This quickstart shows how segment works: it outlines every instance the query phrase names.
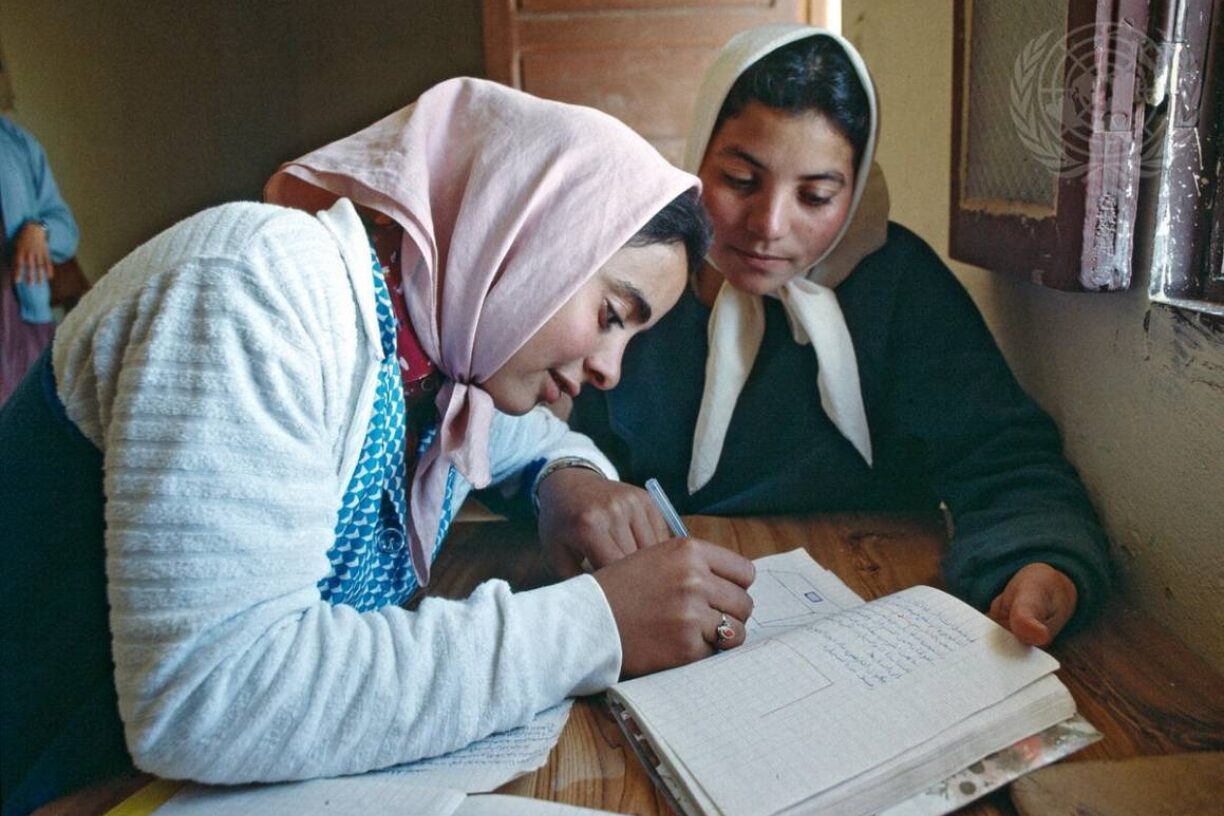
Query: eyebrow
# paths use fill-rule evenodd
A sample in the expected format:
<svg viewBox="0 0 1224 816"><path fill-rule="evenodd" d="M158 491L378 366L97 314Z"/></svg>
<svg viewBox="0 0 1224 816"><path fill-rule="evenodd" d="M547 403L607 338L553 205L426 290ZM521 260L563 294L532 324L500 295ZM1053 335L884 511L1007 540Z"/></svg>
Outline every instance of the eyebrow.
<svg viewBox="0 0 1224 816"><path fill-rule="evenodd" d="M652 315L652 307L646 298L639 289L627 281L618 279L611 282L611 287L616 294L630 303L631 307L631 317L640 323L648 323Z"/></svg>
<svg viewBox="0 0 1224 816"><path fill-rule="evenodd" d="M737 158L758 169L767 171L768 167L753 155L741 148L731 146L726 148L722 152L732 157ZM834 181L845 185L845 178L842 173L835 171L830 171L823 173L808 174L800 177L801 181Z"/></svg>

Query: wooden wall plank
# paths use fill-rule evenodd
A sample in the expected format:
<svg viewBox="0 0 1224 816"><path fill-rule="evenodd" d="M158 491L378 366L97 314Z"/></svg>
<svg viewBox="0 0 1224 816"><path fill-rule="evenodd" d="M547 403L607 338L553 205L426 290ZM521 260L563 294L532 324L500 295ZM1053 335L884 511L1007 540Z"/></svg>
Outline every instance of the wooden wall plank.
<svg viewBox="0 0 1224 816"><path fill-rule="evenodd" d="M628 123L674 162L680 158L700 80L720 48L738 31L766 23L823 21L823 0L485 0L483 25L487 77L544 97L598 108Z"/></svg>

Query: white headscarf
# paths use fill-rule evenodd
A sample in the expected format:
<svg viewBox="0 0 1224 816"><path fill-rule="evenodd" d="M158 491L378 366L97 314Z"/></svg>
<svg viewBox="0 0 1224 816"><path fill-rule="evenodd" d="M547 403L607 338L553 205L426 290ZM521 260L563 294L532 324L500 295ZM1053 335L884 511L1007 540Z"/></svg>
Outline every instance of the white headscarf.
<svg viewBox="0 0 1224 816"><path fill-rule="evenodd" d="M889 204L883 174L873 160L878 124L878 111L874 87L862 58L849 42L832 32L804 25L771 25L743 31L728 42L706 74L699 95L685 153L683 168L696 173L701 165L723 102L737 78L762 58L785 45L816 35L827 35L841 46L855 69L869 99L869 134L856 171L852 200L844 224L827 250L806 272L785 284L777 294L786 311L795 343L811 343L819 362L818 387L823 410L869 464L873 461L854 348L834 290L849 275L860 261L885 244ZM734 408L758 353L764 330L764 307L760 296L745 293L724 282L715 300L708 327L709 348L704 391L696 426L688 482L689 493L696 492L711 479L716 469Z"/></svg>
<svg viewBox="0 0 1224 816"><path fill-rule="evenodd" d="M482 386L626 242L677 195L700 186L696 178L669 165L655 149L621 122L592 109L548 101L484 80L461 78L440 83L412 104L365 129L282 166L264 188L267 201L302 207L325 206L340 195L392 217L404 230L402 249L405 304L423 350L448 379L437 395L440 424L438 437L418 461L411 489L409 528L412 558L419 585L426 586L451 466L479 489L490 481L488 442L495 406Z"/></svg>

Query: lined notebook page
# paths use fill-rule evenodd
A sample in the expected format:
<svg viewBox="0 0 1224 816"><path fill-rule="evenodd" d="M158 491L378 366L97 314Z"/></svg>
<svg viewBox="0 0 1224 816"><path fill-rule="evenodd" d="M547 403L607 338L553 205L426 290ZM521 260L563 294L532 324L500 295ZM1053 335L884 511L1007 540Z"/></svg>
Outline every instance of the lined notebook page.
<svg viewBox="0 0 1224 816"><path fill-rule="evenodd" d="M1058 667L1055 660L1042 652L1025 647L987 618L951 596L928 587L913 588L774 635L766 633L739 648L689 666L619 684L612 692L626 700L640 727L657 742L666 734L666 753L683 760L687 773L725 813L772 814L922 743L970 714L996 703Z"/></svg>

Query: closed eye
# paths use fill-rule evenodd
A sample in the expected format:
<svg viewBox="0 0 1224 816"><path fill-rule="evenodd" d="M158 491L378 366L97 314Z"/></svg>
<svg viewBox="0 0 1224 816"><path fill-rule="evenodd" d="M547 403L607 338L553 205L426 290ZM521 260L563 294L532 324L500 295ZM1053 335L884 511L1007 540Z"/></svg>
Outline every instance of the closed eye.
<svg viewBox="0 0 1224 816"><path fill-rule="evenodd" d="M622 328L629 322L638 325L646 325L651 321L653 311L650 303L641 291L629 281L617 279L611 282L610 289L615 298L628 308L626 313L619 312L612 300L605 300L605 310L608 316L609 324ZM616 321L613 325L611 319Z"/></svg>
<svg viewBox="0 0 1224 816"><path fill-rule="evenodd" d="M841 173L833 172L824 174L818 174L805 178L809 183L799 188L799 197L803 204L810 206L822 206L828 204L844 192L848 192L846 182Z"/></svg>
<svg viewBox="0 0 1224 816"><path fill-rule="evenodd" d="M751 177L743 177L725 173L721 176L725 184L732 189L745 192L755 189L756 185L755 179Z"/></svg>
<svg viewBox="0 0 1224 816"><path fill-rule="evenodd" d="M605 331L614 328L624 328L626 323L610 299L605 299L603 305L603 315L602 326Z"/></svg>

